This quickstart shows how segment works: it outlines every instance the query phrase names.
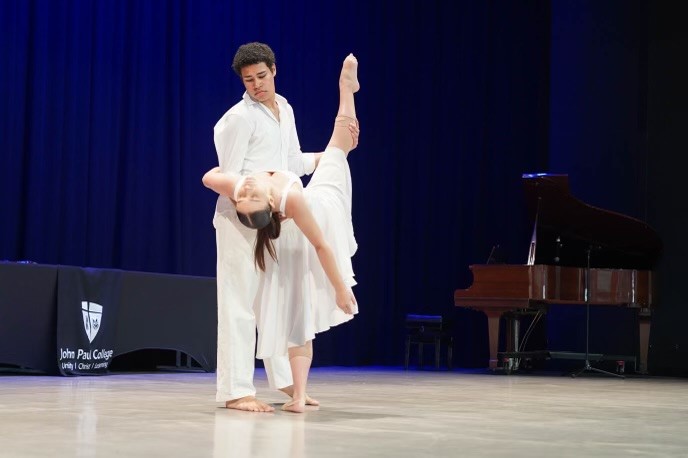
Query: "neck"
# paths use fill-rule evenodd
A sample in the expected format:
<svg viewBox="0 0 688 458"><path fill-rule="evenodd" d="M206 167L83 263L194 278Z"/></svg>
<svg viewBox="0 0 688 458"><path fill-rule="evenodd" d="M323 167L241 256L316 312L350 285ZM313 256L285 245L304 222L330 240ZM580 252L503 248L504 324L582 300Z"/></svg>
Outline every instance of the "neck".
<svg viewBox="0 0 688 458"><path fill-rule="evenodd" d="M267 177L268 187L267 193L269 198L272 198L272 203L271 208L273 212L278 211L280 206L281 197L281 193L278 186L275 182L276 176L275 178L276 173L269 173L271 174Z"/></svg>
<svg viewBox="0 0 688 458"><path fill-rule="evenodd" d="M278 105L275 98L272 98L272 99L261 103L265 106L273 113L275 117L279 120L279 112Z"/></svg>
<svg viewBox="0 0 688 458"><path fill-rule="evenodd" d="M273 213L279 211L281 204L282 197L282 193L276 189L274 187L271 191L272 203L272 209Z"/></svg>
<svg viewBox="0 0 688 458"><path fill-rule="evenodd" d="M259 102L261 103L267 107L271 109L276 109L277 107L277 103L275 98L273 98L263 102Z"/></svg>

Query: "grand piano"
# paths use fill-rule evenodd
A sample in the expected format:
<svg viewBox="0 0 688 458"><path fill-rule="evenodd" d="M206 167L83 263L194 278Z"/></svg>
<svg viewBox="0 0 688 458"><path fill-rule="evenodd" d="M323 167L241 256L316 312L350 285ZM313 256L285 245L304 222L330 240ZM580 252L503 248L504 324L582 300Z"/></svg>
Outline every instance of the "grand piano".
<svg viewBox="0 0 688 458"><path fill-rule="evenodd" d="M549 304L575 305L592 307L602 305L634 308L638 312L639 338L638 371L646 374L651 312L656 305L653 268L661 253L662 243L657 233L644 222L622 214L588 205L571 195L567 175L545 174L524 174L523 178L527 207L534 226L526 265L502 264L469 265L474 280L468 289L457 289L454 294L455 305L481 311L487 315L489 342L489 367L493 370L504 367L505 358L497 355L519 355L519 337L518 320L512 318L529 312L546 313ZM507 317L505 351L498 354L500 318Z"/></svg>

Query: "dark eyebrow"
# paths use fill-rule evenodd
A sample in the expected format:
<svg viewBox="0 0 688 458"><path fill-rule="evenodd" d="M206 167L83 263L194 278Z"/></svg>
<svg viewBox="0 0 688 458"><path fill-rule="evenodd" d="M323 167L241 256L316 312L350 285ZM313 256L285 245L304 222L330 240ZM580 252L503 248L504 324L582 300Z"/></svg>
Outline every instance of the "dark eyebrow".
<svg viewBox="0 0 688 458"><path fill-rule="evenodd" d="M261 71L256 74L256 76L261 78L265 76L267 73L267 71ZM244 80L249 80L253 78L253 75L248 75L243 77Z"/></svg>

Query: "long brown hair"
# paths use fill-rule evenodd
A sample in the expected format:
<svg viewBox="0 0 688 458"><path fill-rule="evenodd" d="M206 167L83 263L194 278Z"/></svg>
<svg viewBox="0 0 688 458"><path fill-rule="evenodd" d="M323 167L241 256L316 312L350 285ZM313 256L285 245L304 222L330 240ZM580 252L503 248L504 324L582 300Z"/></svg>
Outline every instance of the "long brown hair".
<svg viewBox="0 0 688 458"><path fill-rule="evenodd" d="M257 230L257 233L254 250L254 263L261 271L265 271L265 251L269 254L276 263L277 261L277 257L274 245L273 240L279 237L281 229L281 225L280 218L278 213L272 213L270 221L265 227Z"/></svg>
<svg viewBox="0 0 688 458"><path fill-rule="evenodd" d="M241 223L247 227L257 230L257 234L254 247L254 263L261 271L265 271L265 251L277 262L277 258L274 246L272 240L280 236L281 228L281 224L279 214L273 213L269 204L268 206L261 210L246 214L237 211L237 215Z"/></svg>

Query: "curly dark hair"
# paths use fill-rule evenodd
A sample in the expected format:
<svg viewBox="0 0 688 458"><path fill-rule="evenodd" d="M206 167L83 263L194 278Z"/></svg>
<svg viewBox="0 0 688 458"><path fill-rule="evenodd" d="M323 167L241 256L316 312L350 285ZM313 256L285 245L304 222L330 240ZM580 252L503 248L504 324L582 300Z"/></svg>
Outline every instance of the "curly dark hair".
<svg viewBox="0 0 688 458"><path fill-rule="evenodd" d="M241 69L247 66L261 63L265 63L267 67L271 69L275 63L275 55L271 48L266 44L258 42L251 42L240 46L236 52L233 60L232 67L236 74L241 77Z"/></svg>

